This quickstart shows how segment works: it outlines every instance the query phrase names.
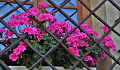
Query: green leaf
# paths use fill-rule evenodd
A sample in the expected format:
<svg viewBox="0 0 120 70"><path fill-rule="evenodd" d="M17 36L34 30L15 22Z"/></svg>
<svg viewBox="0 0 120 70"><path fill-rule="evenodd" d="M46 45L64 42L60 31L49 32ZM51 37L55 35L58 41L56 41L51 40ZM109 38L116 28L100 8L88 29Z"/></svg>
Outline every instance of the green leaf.
<svg viewBox="0 0 120 70"><path fill-rule="evenodd" d="M52 47L55 45L51 43L49 44L51 48Z"/></svg>
<svg viewBox="0 0 120 70"><path fill-rule="evenodd" d="M36 46L40 49L42 48L41 45Z"/></svg>
<svg viewBox="0 0 120 70"><path fill-rule="evenodd" d="M79 65L80 70L81 69L83 69L83 67L81 63Z"/></svg>
<svg viewBox="0 0 120 70"><path fill-rule="evenodd" d="M47 37L46 35L41 36L44 38L41 39L45 39L46 41Z"/></svg>
<svg viewBox="0 0 120 70"><path fill-rule="evenodd" d="M75 60L70 60L72 64L74 64L78 61Z"/></svg>
<svg viewBox="0 0 120 70"><path fill-rule="evenodd" d="M35 53L33 55L34 60L35 59L39 59L41 57Z"/></svg>
<svg viewBox="0 0 120 70"><path fill-rule="evenodd" d="M46 45L42 45L43 50L44 49L48 49L49 47Z"/></svg>
<svg viewBox="0 0 120 70"><path fill-rule="evenodd" d="M50 44L46 41L45 42L46 44Z"/></svg>
<svg viewBox="0 0 120 70"><path fill-rule="evenodd" d="M71 63L74 64L78 61L72 57L69 57Z"/></svg>
<svg viewBox="0 0 120 70"><path fill-rule="evenodd" d="M70 66L67 62L67 64L65 64L62 66L66 69L70 68Z"/></svg>
<svg viewBox="0 0 120 70"><path fill-rule="evenodd" d="M48 62L52 62L52 57L50 56L45 57L50 61Z"/></svg>
<svg viewBox="0 0 120 70"><path fill-rule="evenodd" d="M60 61L62 60L61 56L56 56L56 59Z"/></svg>
<svg viewBox="0 0 120 70"><path fill-rule="evenodd" d="M83 50L79 49L80 53L82 53L82 51Z"/></svg>
<svg viewBox="0 0 120 70"><path fill-rule="evenodd" d="M89 47L85 47L86 50L89 50L91 48Z"/></svg>
<svg viewBox="0 0 120 70"><path fill-rule="evenodd" d="M84 54L83 51L82 53L80 53L81 58Z"/></svg>
<svg viewBox="0 0 120 70"><path fill-rule="evenodd" d="M45 49L41 49L40 51L39 49L39 52L44 54L45 53Z"/></svg>

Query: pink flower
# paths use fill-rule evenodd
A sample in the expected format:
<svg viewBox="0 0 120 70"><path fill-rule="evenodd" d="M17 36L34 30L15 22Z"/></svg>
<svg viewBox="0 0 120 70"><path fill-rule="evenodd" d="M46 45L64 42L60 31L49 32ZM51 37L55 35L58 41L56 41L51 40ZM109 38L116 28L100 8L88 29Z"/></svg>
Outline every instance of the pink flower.
<svg viewBox="0 0 120 70"><path fill-rule="evenodd" d="M102 49L102 53L101 58L103 61L106 57L105 53Z"/></svg>
<svg viewBox="0 0 120 70"><path fill-rule="evenodd" d="M99 38L98 33L95 31L91 29L87 29L86 31L92 36L96 36L94 37Z"/></svg>
<svg viewBox="0 0 120 70"><path fill-rule="evenodd" d="M79 45L79 41L76 37L76 39L73 39L73 47L78 47Z"/></svg>
<svg viewBox="0 0 120 70"><path fill-rule="evenodd" d="M13 21L14 25L15 26L19 26L20 22L19 24L19 21L16 19L11 20Z"/></svg>
<svg viewBox="0 0 120 70"><path fill-rule="evenodd" d="M13 15L9 18L12 20L12 19L16 19L16 15L15 14L11 14Z"/></svg>
<svg viewBox="0 0 120 70"><path fill-rule="evenodd" d="M0 33L6 32L5 31L5 29L0 29Z"/></svg>
<svg viewBox="0 0 120 70"><path fill-rule="evenodd" d="M37 5L39 5L41 9L42 7L45 8L49 8L49 6L47 6L44 2L41 2Z"/></svg>
<svg viewBox="0 0 120 70"><path fill-rule="evenodd" d="M29 35L33 34L34 36L37 32L38 34L36 27L28 27L24 28L21 32L23 33L27 33L27 31Z"/></svg>
<svg viewBox="0 0 120 70"><path fill-rule="evenodd" d="M24 42L20 42L19 45L21 45L27 47L27 46ZM27 39L26 41L28 41Z"/></svg>
<svg viewBox="0 0 120 70"><path fill-rule="evenodd" d="M15 53L11 53L9 56L9 59L13 60L11 61L15 61L19 58L18 57Z"/></svg>
<svg viewBox="0 0 120 70"><path fill-rule="evenodd" d="M11 36L12 38L13 34L10 30L6 30L5 34L3 35L7 36Z"/></svg>
<svg viewBox="0 0 120 70"><path fill-rule="evenodd" d="M30 14L34 16L40 13L39 9L35 8L32 8L28 10L32 13Z"/></svg>
<svg viewBox="0 0 120 70"><path fill-rule="evenodd" d="M88 60L92 61L93 60L91 56L87 56L83 59L86 61L90 61Z"/></svg>
<svg viewBox="0 0 120 70"><path fill-rule="evenodd" d="M84 47L88 47L90 45L84 41L81 41L80 46Z"/></svg>
<svg viewBox="0 0 120 70"><path fill-rule="evenodd" d="M15 48L13 51L13 54L14 52L17 56L18 55L22 52L21 51L19 48Z"/></svg>
<svg viewBox="0 0 120 70"><path fill-rule="evenodd" d="M26 47L22 45L18 45L17 48L22 52L24 52L26 49Z"/></svg>
<svg viewBox="0 0 120 70"><path fill-rule="evenodd" d="M8 36L5 36L5 40L7 41L8 40Z"/></svg>
<svg viewBox="0 0 120 70"><path fill-rule="evenodd" d="M29 27L27 32L28 32L29 35L33 34L34 31L32 27Z"/></svg>
<svg viewBox="0 0 120 70"><path fill-rule="evenodd" d="M24 17L26 14L26 16L30 16L31 14L24 11L23 13Z"/></svg>
<svg viewBox="0 0 120 70"><path fill-rule="evenodd" d="M89 25L85 24L81 24L81 27L86 30L91 29L91 27Z"/></svg>
<svg viewBox="0 0 120 70"><path fill-rule="evenodd" d="M115 44L111 41L108 41L104 44L107 46L113 46Z"/></svg>
<svg viewBox="0 0 120 70"><path fill-rule="evenodd" d="M8 21L7 23L10 27L14 27L14 22L12 21Z"/></svg>
<svg viewBox="0 0 120 70"><path fill-rule="evenodd" d="M84 33L82 33L77 36L81 39L85 39L89 37Z"/></svg>
<svg viewBox="0 0 120 70"><path fill-rule="evenodd" d="M66 44L71 44L72 40L72 39L73 38L69 37L65 40L67 41Z"/></svg>
<svg viewBox="0 0 120 70"><path fill-rule="evenodd" d="M69 51L70 49L75 55L80 57L79 52L79 50L75 47L69 47Z"/></svg>
<svg viewBox="0 0 120 70"><path fill-rule="evenodd" d="M106 32L110 29L108 27L104 25L104 26L99 27L104 30Z"/></svg>
<svg viewBox="0 0 120 70"><path fill-rule="evenodd" d="M95 66L97 63L97 58L93 58L92 62L92 66Z"/></svg>
<svg viewBox="0 0 120 70"><path fill-rule="evenodd" d="M104 25L104 26L99 27L102 29L106 32L110 29L108 27ZM110 33L108 34L111 34L111 30Z"/></svg>
<svg viewBox="0 0 120 70"><path fill-rule="evenodd" d="M79 29L78 28L75 30L75 34L76 33L79 35L81 33Z"/></svg>
<svg viewBox="0 0 120 70"><path fill-rule="evenodd" d="M37 34L35 35L34 36L34 37L36 41L37 42L41 41L42 37L42 35L41 34Z"/></svg>
<svg viewBox="0 0 120 70"><path fill-rule="evenodd" d="M38 18L43 21L48 21L46 22L54 21L54 17L51 15L47 13L43 13L45 14L40 14Z"/></svg>

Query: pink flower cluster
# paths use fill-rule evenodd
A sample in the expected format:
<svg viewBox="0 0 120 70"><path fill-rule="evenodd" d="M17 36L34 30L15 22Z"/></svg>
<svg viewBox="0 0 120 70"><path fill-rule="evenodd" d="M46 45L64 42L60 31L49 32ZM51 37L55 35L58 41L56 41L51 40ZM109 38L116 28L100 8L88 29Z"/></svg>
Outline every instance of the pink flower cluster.
<svg viewBox="0 0 120 70"><path fill-rule="evenodd" d="M113 41L110 36L106 36L100 43L101 45L105 45L111 49L113 49L113 51L116 51L116 45L114 45Z"/></svg>
<svg viewBox="0 0 120 70"><path fill-rule="evenodd" d="M83 53L84 51L84 53L88 51L84 48L86 47L90 47L93 45L89 44L88 45L88 40L91 41L89 37L84 33L82 32L77 28L74 32L70 35L69 36L66 40L66 45L67 43L69 47L70 45L69 50L71 50L76 56L80 57L80 53L79 49L80 47ZM49 24L47 28L54 34L58 37L64 37L67 33L68 35L68 31L69 33L73 28L71 25L64 21L60 22L54 22L53 24ZM106 36L105 39L104 38L101 42L102 45L106 45L107 46L111 48L109 49L113 49L115 52L116 47L113 42L111 38L112 37ZM95 37L95 39L98 39L99 37L98 33L92 29L91 28L90 26L86 24L82 24L81 27L87 31L91 36ZM88 56L83 59L87 62L91 62L93 66L96 65L97 61L98 61L97 57ZM104 60L106 56L105 57L105 53L102 49L101 52L102 52L101 59ZM104 26L105 27L100 27L107 31L109 29L107 28Z"/></svg>
<svg viewBox="0 0 120 70"><path fill-rule="evenodd" d="M106 56L104 51L102 49L102 52L101 59L104 60Z"/></svg>
<svg viewBox="0 0 120 70"><path fill-rule="evenodd" d="M80 57L78 48L74 47L69 47L69 51L70 49L75 55Z"/></svg>
<svg viewBox="0 0 120 70"><path fill-rule="evenodd" d="M19 26L20 23L19 22L17 19L12 19L12 20L7 22L7 24L11 26L11 27L18 26Z"/></svg>
<svg viewBox="0 0 120 70"><path fill-rule="evenodd" d="M99 38L98 34L95 30L91 29L91 27L90 26L86 24L82 24L81 27L87 31L90 35L95 37L98 38Z"/></svg>
<svg viewBox="0 0 120 70"><path fill-rule="evenodd" d="M113 49L114 53L116 50L116 44L115 46L111 37L107 35L100 43L101 45L105 45L111 49ZM104 26L99 27L101 28L106 32L110 29L108 27L104 25ZM112 32L108 33L111 34L111 33Z"/></svg>
<svg viewBox="0 0 120 70"><path fill-rule="evenodd" d="M31 15L36 16L38 14L40 14L40 10L36 8L33 8L29 9L29 10L31 14Z"/></svg>
<svg viewBox="0 0 120 70"><path fill-rule="evenodd" d="M21 53L23 53L26 49L27 45L23 42L20 42L18 46L17 45L17 49L16 47L13 51L14 52L9 55L9 59L13 60L11 61L16 61L18 59L18 55Z"/></svg>
<svg viewBox="0 0 120 70"><path fill-rule="evenodd" d="M41 2L37 5L39 5L41 9L42 7L45 8L49 8L49 6L47 6L44 2Z"/></svg>
<svg viewBox="0 0 120 70"><path fill-rule="evenodd" d="M7 42L8 38L8 37L12 37L13 36L13 32L9 31L11 30L6 30L4 36L5 34L5 39Z"/></svg>
<svg viewBox="0 0 120 70"><path fill-rule="evenodd" d="M12 27L17 26L19 26L21 23L21 25L26 24L24 25L29 25L29 24L33 22L28 20L30 20L30 18L24 14L23 16L23 14L19 14L17 15L13 14L10 19L12 19L6 23ZM25 12L24 11L24 13L25 13Z"/></svg>
<svg viewBox="0 0 120 70"><path fill-rule="evenodd" d="M23 15L28 17L32 15L32 16L36 16L37 14L40 14L41 11L38 8L31 8L29 9L29 12L26 12L24 11ZM30 13L29 13L30 12Z"/></svg>
<svg viewBox="0 0 120 70"><path fill-rule="evenodd" d="M70 31L72 31L70 30L74 28L68 23L64 21L61 22L54 22L53 24L49 24L47 27L50 31L58 37L64 37L65 35L66 34Z"/></svg>
<svg viewBox="0 0 120 70"><path fill-rule="evenodd" d="M55 18L53 17L54 16L49 13L43 13L45 14L40 14L38 18L43 21L48 21L46 22L55 21Z"/></svg>
<svg viewBox="0 0 120 70"><path fill-rule="evenodd" d="M34 39L38 42L41 40L43 35L47 33L45 31L41 31L41 29L34 27L27 27L25 28L20 32L24 33L28 33L29 35L33 34L34 35Z"/></svg>
<svg viewBox="0 0 120 70"><path fill-rule="evenodd" d="M69 46L77 48L82 47L89 47L90 46L87 42L87 40L91 40L90 39L86 34L82 32L77 28L74 32L70 35L69 36L66 40L66 44L70 45ZM86 24L82 24L81 27L87 31L91 36L96 36L94 37L99 38L98 33L96 31L92 30L90 26ZM77 57L79 55L80 56L78 52ZM72 53L77 54L75 52ZM78 51L80 50L75 50Z"/></svg>
<svg viewBox="0 0 120 70"><path fill-rule="evenodd" d="M97 64L97 59L90 56L86 56L84 59L84 61L91 62L93 67L94 66ZM89 63L88 64L89 66Z"/></svg>

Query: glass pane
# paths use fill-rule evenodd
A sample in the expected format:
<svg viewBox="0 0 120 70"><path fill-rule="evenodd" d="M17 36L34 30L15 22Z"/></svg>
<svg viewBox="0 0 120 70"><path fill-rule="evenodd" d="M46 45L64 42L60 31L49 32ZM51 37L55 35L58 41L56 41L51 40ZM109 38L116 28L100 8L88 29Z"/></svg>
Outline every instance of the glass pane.
<svg viewBox="0 0 120 70"><path fill-rule="evenodd" d="M33 0L29 0L29 2L33 2ZM17 0L20 1L26 1L24 0Z"/></svg>
<svg viewBox="0 0 120 70"><path fill-rule="evenodd" d="M54 17L58 20L58 22L66 21L65 20L67 19L64 15L59 12L58 11ZM71 16L76 10L74 9L62 9L67 15ZM77 11L71 18L77 23L78 23ZM52 7L46 9L49 11L53 11L54 8L50 8ZM72 24L68 19L67 22L71 24L73 26L75 25L73 24Z"/></svg>
<svg viewBox="0 0 120 70"><path fill-rule="evenodd" d="M65 5L69 6L77 6L77 0L72 0ZM52 0L55 4L59 5L66 0ZM45 1L47 2L45 3L50 4L47 0Z"/></svg>

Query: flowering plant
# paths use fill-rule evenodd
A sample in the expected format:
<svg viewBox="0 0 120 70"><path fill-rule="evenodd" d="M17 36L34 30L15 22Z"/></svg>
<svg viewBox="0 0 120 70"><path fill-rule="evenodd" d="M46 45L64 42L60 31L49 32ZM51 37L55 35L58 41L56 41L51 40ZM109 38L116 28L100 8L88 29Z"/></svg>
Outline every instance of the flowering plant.
<svg viewBox="0 0 120 70"><path fill-rule="evenodd" d="M44 54L57 43L55 39L53 37L46 33L46 32L43 28L39 27L38 28L34 27L35 22L31 17L38 15L39 15L38 19L41 21L48 22L53 22L53 24L49 24L47 27L57 38L61 40L64 36L70 32L73 28L70 24L64 21L60 22L57 22L57 19L52 15L50 14L53 13L48 11L44 8L48 8L48 6L42 2L37 5L39 5L39 9L37 8L33 8L29 9L30 13L26 12L22 13L24 14L19 14L17 15L13 14L10 19L12 19L6 23L16 30L18 26L18 30L21 36L26 34L27 36L25 39L35 48L42 54ZM73 33L69 35L69 36L64 42L70 51L74 53L77 57L81 58L94 44L90 38L84 33L77 28ZM9 55L9 59L13 61L17 61L17 63L21 65L25 65L28 67L29 67L34 63L41 57L38 55L29 48L25 43L21 41L17 46L17 47L11 50L12 53ZM53 65L62 65L65 68L69 68L78 61L75 59L60 45L59 47L46 57ZM102 50L97 46L96 46L89 55L84 58L84 62L88 65L90 65L95 66L98 61L106 59L105 58L105 52ZM113 42L113 41L109 35L107 35L100 43L100 44L106 46L104 47L108 47L114 51L116 51L116 47ZM5 35L5 41L11 41L11 43L13 43L19 38L12 38L14 34L9 30L1 29L0 28L0 33ZM99 36L97 32L90 28L92 27L86 24L81 24L80 26L90 34L95 40L99 39ZM105 32L109 30L108 29L106 26L101 26L101 30L102 28ZM42 61L40 65L46 65L46 63ZM27 26L24 28L19 29L20 26L24 26L25 25ZM82 67L81 63L80 65L79 63L79 67ZM111 33L112 32L108 33L111 34ZM59 61L59 64L58 63Z"/></svg>

